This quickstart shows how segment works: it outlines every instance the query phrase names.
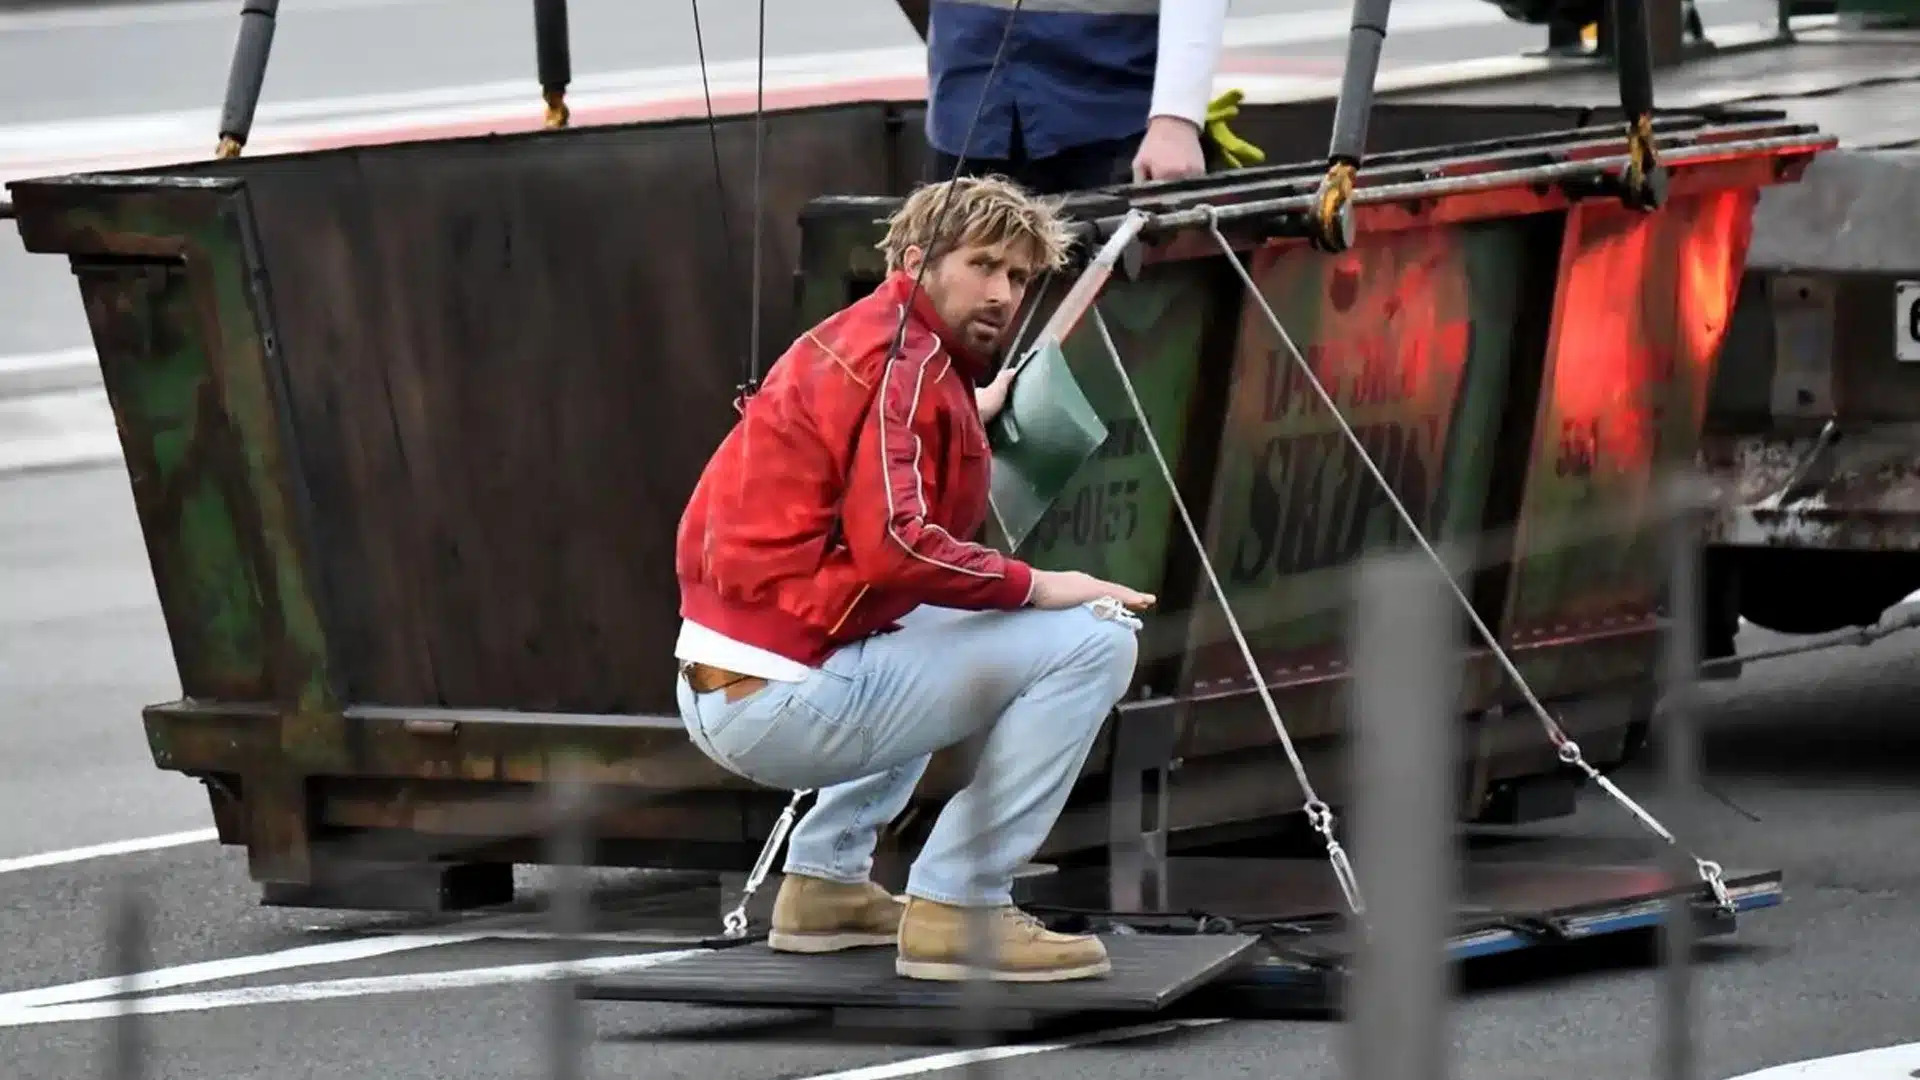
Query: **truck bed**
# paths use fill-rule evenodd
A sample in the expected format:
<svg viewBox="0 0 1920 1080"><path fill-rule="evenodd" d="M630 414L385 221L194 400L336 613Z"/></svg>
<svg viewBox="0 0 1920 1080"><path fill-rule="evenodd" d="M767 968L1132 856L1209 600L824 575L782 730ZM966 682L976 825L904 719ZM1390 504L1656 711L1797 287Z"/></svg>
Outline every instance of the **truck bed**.
<svg viewBox="0 0 1920 1080"><path fill-rule="evenodd" d="M1800 182L1769 189L1758 207L1748 264L1751 269L1852 274L1909 274L1920 269L1920 216L1911 211L1920 196L1920 30L1849 31L1825 28L1800 32L1795 41L1748 46L1699 57L1656 75L1655 106L1663 112L1715 109L1780 110L1790 121L1814 124L1840 141L1840 149L1815 161ZM1528 74L1383 93L1381 101L1418 106L1545 106L1594 108L1593 123L1619 122L1617 74L1593 61L1576 61Z"/></svg>
<svg viewBox="0 0 1920 1080"><path fill-rule="evenodd" d="M1656 73L1655 104L1661 110L1686 110L1719 106L1783 110L1792 121L1815 123L1850 149L1920 149L1920 31L1821 29L1801 32L1795 42L1750 47L1690 59L1678 68ZM1613 70L1581 61L1561 69L1468 84L1382 93L1381 101L1429 104L1500 104L1581 105L1618 110L1619 90Z"/></svg>

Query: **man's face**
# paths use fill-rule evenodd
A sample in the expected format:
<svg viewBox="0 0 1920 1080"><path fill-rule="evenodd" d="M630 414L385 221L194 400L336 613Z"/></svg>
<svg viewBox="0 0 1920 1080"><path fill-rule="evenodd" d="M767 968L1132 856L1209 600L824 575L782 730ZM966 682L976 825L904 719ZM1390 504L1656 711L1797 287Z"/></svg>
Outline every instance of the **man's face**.
<svg viewBox="0 0 1920 1080"><path fill-rule="evenodd" d="M1023 245L1009 243L993 246L977 245L961 247L938 258L927 271L923 287L938 314L973 350L987 357L996 353L1010 331L1034 274L1032 253ZM911 247L904 253L903 267L910 275L920 272L921 251Z"/></svg>

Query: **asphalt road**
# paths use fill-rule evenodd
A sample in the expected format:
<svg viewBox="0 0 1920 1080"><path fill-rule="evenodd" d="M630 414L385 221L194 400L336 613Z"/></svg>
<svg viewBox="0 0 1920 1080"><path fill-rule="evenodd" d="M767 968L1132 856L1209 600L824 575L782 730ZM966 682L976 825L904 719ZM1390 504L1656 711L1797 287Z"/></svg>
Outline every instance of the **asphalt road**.
<svg viewBox="0 0 1920 1080"><path fill-rule="evenodd" d="M178 697L179 687L123 469L13 476L0 485L0 667L0 859L208 825L192 783L154 771L137 721L142 704Z"/></svg>
<svg viewBox="0 0 1920 1080"><path fill-rule="evenodd" d="M402 932L472 932L468 923L258 908L241 854L203 845L0 873L0 1054L10 1076L67 1080L99 1067L109 1031L83 988L70 1008L29 1011L16 993L94 978L106 971L105 929L115 891L130 881L151 906L151 966L228 962L173 990L180 1010L148 1019L150 1078L497 1078L541 1075L543 997L501 966L543 962L546 946L530 941L399 942L388 956L356 958L352 951ZM1708 768L1714 789L1763 819L1757 824L1713 802L1703 809L1698 846L1730 867L1776 866L1786 870L1789 903L1748 917L1734 946L1712 949L1700 971L1703 1076L1725 1077L1777 1062L1913 1040L1920 1029L1920 922L1912 918L1920 877L1910 846L1920 831L1920 732L1909 719L1920 670L1911 640L1892 639L1866 650L1779 662L1711 692ZM99 469L0 478L0 746L0 869L7 856L205 825L199 789L148 764L137 708L178 693L122 472ZM1460 1000L1454 1020L1456 1077L1471 1078L1651 1076L1658 1011L1655 973L1605 949L1574 970L1520 969ZM810 1077L941 1053L942 1047L828 1036L793 1014L728 1014L676 1006L591 1005L593 1075L728 1080ZM1059 1050L1006 1063L1006 1075L1067 1080L1084 1075L1192 1080L1332 1074L1339 1025L1309 1022L1237 1022L1128 1043ZM1592 799L1579 817L1554 829L1632 836L1620 814ZM488 917L493 930L538 929L534 913ZM320 945L314 965L291 970L282 950ZM605 875L609 897L631 892L633 876ZM1631 774L1629 790L1654 791L1657 781ZM455 987L434 989L419 973L436 972ZM601 953L645 951L610 943Z"/></svg>

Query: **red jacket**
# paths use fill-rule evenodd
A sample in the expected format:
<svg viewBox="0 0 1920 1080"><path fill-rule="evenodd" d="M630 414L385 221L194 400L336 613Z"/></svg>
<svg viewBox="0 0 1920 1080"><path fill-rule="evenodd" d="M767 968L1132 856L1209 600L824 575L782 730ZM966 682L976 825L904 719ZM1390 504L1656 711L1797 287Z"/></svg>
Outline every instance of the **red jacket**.
<svg viewBox="0 0 1920 1080"><path fill-rule="evenodd" d="M704 470L679 525L675 550L683 617L737 640L816 666L834 649L882 630L921 604L976 610L1021 608L1031 591L1031 567L993 549L959 539L976 534L987 514L991 454L972 393L988 366L943 325L923 290L917 292L898 358L887 360L901 308L912 289L912 277L895 272L873 292L803 334L773 366Z"/></svg>

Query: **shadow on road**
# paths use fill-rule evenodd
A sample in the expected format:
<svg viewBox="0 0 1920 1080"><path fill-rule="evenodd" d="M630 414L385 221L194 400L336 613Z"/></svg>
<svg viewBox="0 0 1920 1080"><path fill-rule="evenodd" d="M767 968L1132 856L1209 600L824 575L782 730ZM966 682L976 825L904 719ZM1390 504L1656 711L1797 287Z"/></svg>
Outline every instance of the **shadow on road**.
<svg viewBox="0 0 1920 1080"><path fill-rule="evenodd" d="M1914 647L1920 639L1910 634L1892 637L1873 646L1790 658L1752 667L1738 680L1705 687L1706 704L1702 713L1703 765L1710 777L1779 777L1809 784L1920 786L1920 654ZM1768 635L1768 641L1742 644L1747 649L1774 645L1784 640Z"/></svg>

